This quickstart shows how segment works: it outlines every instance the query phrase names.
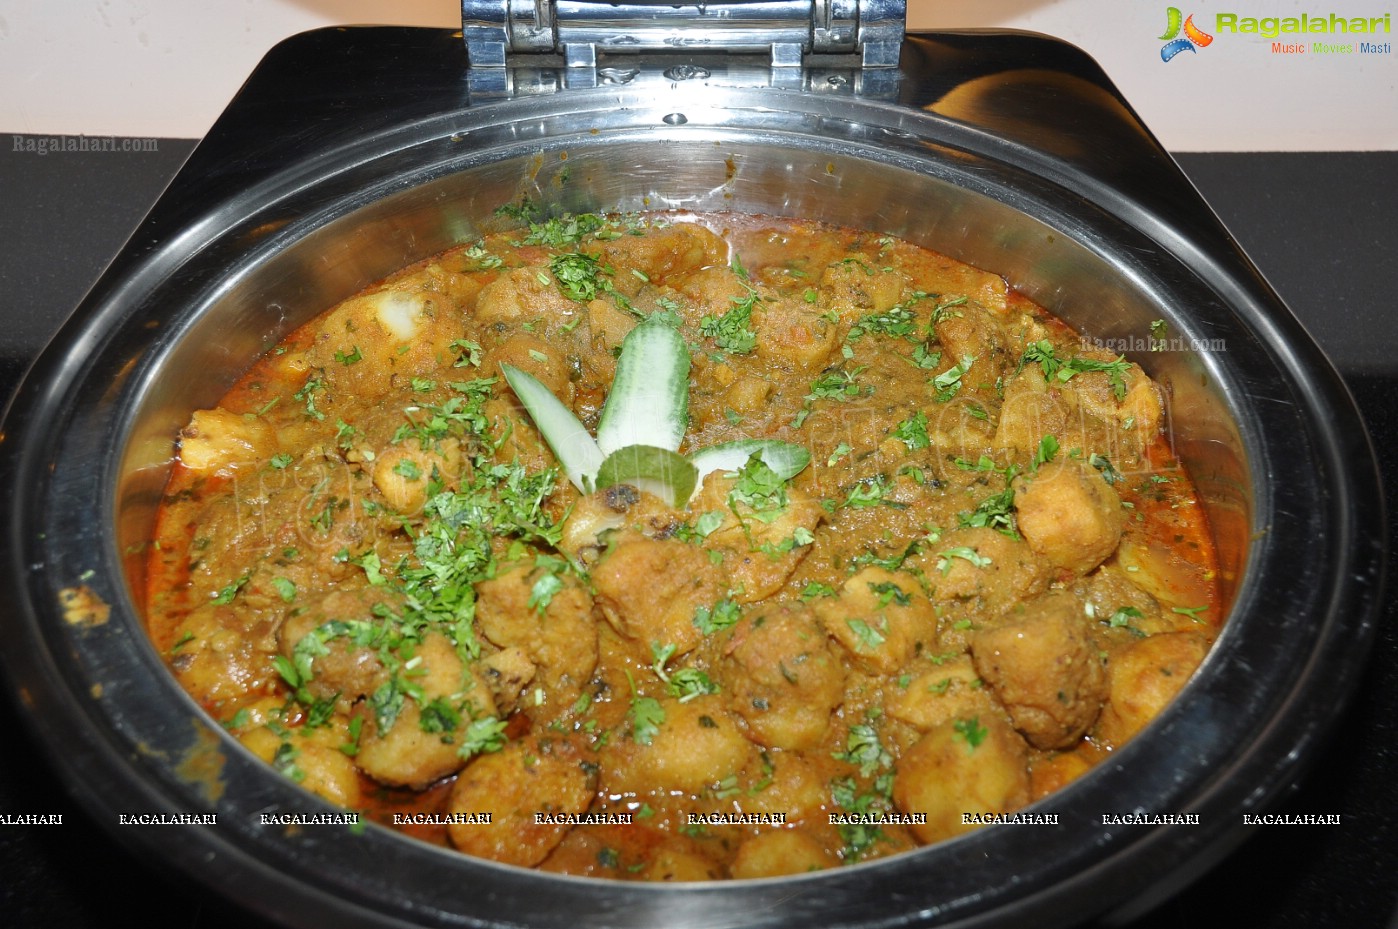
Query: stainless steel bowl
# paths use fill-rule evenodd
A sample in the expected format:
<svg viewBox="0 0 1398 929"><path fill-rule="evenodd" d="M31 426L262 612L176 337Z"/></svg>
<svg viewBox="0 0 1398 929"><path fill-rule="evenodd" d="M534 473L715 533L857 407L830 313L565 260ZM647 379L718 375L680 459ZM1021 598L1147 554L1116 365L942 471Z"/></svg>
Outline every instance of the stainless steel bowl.
<svg viewBox="0 0 1398 929"><path fill-rule="evenodd" d="M792 80L720 58L681 78L645 56L583 82L560 70L513 71L510 84L467 81L456 36L432 30L332 30L296 37L271 54L71 321L30 372L7 413L0 450L0 481L17 492L4 537L4 668L53 765L104 823L129 812L216 813L217 826L116 830L120 839L161 856L273 919L297 925L713 926L1066 924L1093 916L1138 912L1200 872L1240 840L1243 812L1257 812L1292 784L1353 685L1373 631L1385 542L1376 472L1366 435L1338 376L1094 65L1068 46L1026 35L916 35L904 44L902 70L881 75L820 67ZM1033 808L1059 817L1057 826L995 827L893 859L801 877L708 885L642 886L543 875L465 858L371 826L361 832L261 825L261 812L322 810L321 803L250 756L181 691L145 637L141 619L142 556L181 426L293 327L395 269L477 236L496 206L526 197L560 210L720 209L803 217L893 233L1007 277L1012 286L1099 339L1140 339L1155 318L1200 349L1131 354L1166 388L1174 448L1190 470L1216 532L1229 619L1215 649L1175 703L1111 760ZM1198 825L1103 825L1103 814L1195 814Z"/></svg>

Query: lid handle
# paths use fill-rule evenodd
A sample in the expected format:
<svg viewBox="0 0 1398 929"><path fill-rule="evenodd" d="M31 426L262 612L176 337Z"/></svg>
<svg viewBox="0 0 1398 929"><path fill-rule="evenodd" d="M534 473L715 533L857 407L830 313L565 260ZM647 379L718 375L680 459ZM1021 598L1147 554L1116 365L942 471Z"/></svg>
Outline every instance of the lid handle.
<svg viewBox="0 0 1398 929"><path fill-rule="evenodd" d="M807 54L857 56L864 68L896 68L905 30L907 0L733 0L681 3L670 0L630 0L618 4L604 0L462 0L463 32L471 68L504 68L516 56L562 55L567 67L596 67L598 53L713 51L769 55L772 67L800 67Z"/></svg>

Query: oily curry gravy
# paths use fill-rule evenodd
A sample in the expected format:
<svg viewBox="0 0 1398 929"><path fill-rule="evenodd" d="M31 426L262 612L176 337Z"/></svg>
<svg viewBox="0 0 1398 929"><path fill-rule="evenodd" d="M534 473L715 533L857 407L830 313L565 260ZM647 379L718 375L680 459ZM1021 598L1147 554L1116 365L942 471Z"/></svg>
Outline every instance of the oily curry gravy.
<svg viewBox="0 0 1398 929"><path fill-rule="evenodd" d="M182 685L250 751L321 798L468 854L551 871L645 881L763 877L871 860L960 834L985 814L1011 812L1066 784L1136 733L1178 692L1207 651L1221 621L1208 526L1185 474L1169 454L1160 390L1138 366L1090 344L994 276L892 237L805 222L724 215L570 215L543 221L522 222L401 272L300 327L184 429L150 564L149 631ZM666 480L573 480L512 384L528 384L556 399L588 448L611 392L677 389L678 457L713 447L754 448L669 500ZM680 345L678 370L638 360L619 378L633 331ZM761 449L787 453L781 469Z"/></svg>

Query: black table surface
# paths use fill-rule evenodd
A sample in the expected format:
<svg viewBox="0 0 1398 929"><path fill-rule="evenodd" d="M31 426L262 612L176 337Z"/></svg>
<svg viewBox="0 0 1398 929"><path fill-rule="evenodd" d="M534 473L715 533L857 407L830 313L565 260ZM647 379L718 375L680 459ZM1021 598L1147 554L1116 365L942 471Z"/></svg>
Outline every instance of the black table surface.
<svg viewBox="0 0 1398 929"><path fill-rule="evenodd" d="M1398 152L1177 154L1177 160L1254 261L1343 372L1371 430L1387 488L1398 474L1398 234ZM1198 929L1202 927L1398 927L1398 597L1389 596L1372 659L1349 711L1280 812L1341 814L1339 826L1260 826L1232 855L1189 888L1133 924L1133 929ZM0 143L0 397L7 397L30 361L91 285L192 149L193 141L160 139L152 150L35 153L15 138ZM0 703L0 814L63 813L61 826L0 825L0 926L100 928L130 919L170 928L257 926L257 921L192 886L165 862L137 860L80 809L46 771L8 699Z"/></svg>

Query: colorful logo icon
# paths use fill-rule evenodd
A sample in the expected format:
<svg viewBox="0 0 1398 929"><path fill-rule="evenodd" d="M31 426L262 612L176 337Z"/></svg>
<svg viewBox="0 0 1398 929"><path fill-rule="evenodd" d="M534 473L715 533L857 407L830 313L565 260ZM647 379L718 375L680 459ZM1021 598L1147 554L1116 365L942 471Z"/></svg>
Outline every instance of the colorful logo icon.
<svg viewBox="0 0 1398 929"><path fill-rule="evenodd" d="M1183 51L1195 52L1197 47L1205 47L1213 41L1213 36L1203 32L1194 25L1192 13L1186 18L1177 7L1167 7L1168 20L1166 32L1158 38L1167 43L1161 48L1161 59L1167 63ZM1181 30L1184 35L1180 37Z"/></svg>

